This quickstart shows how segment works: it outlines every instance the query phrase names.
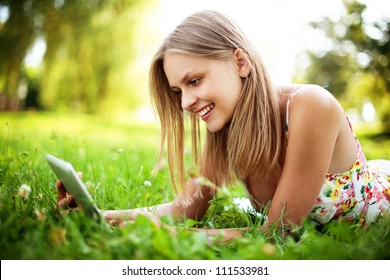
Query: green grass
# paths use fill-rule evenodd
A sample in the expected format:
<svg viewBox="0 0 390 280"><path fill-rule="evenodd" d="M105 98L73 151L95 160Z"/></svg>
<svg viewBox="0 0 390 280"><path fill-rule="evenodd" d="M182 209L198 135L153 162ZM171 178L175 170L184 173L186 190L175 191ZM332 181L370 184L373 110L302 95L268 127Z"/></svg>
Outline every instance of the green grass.
<svg viewBox="0 0 390 280"><path fill-rule="evenodd" d="M151 125L139 124L125 120L115 121L95 116L75 115L65 115L54 113L22 113L0 115L0 259L7 259L278 259L390 259L390 219L383 219L367 228L352 223L332 222L319 231L308 223L299 231L299 238L281 238L276 234L267 236L254 230L260 221L254 213L242 211L232 204L233 198L246 196L240 185L221 191L212 202L205 218L197 224L190 220L177 221L178 233L173 235L165 230L159 230L145 218L139 217L135 223L122 228L108 228L89 219L81 212L65 214L56 207L55 177L45 160L45 154L50 153L73 163L75 169L83 172L83 179L100 209L121 209L152 205L169 201L174 197L165 167L156 177L150 177L150 172L154 166L159 145L158 129ZM247 233L245 238L228 244L210 243L202 233L190 232L187 228L192 226L217 228L249 226L254 229ZM366 133L359 136L369 158L382 154L382 158L390 158L390 140L385 137L375 137ZM31 192L27 198L23 198L17 193L23 184L31 186ZM144 184L147 180L151 182L151 187ZM167 223L173 224L172 220L166 219Z"/></svg>

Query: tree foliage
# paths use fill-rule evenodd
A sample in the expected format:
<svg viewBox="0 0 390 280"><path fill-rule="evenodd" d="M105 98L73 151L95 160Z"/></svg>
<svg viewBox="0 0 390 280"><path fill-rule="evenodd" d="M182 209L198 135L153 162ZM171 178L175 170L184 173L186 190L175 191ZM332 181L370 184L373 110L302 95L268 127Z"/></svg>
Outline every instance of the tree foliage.
<svg viewBox="0 0 390 280"><path fill-rule="evenodd" d="M45 40L46 49L39 75L39 101L47 109L60 109L73 110L92 113L100 111L104 105L115 107L126 98L126 107L136 106L144 97L140 97L134 84L138 84L137 77L129 77L129 70L138 53L135 41L142 30L138 30L138 25L141 21L146 8L152 1L122 0L88 0L84 1L62 0L20 0L16 1L0 0L0 8L8 8L9 17L0 28L0 92L3 110L12 109L14 100L18 100L18 87L26 72L23 65L27 53L37 39ZM115 100L108 104L108 100Z"/></svg>
<svg viewBox="0 0 390 280"><path fill-rule="evenodd" d="M365 102L370 101L375 105L377 113L382 121L386 130L390 132L390 17L379 17L374 21L366 17L367 6L355 0L344 0L344 12L339 19L324 18L317 22L311 23L312 27L322 32L326 38L322 49L306 52L306 60L310 62L307 67L299 69L295 77L295 81L314 83L325 86L348 107L361 108Z"/></svg>

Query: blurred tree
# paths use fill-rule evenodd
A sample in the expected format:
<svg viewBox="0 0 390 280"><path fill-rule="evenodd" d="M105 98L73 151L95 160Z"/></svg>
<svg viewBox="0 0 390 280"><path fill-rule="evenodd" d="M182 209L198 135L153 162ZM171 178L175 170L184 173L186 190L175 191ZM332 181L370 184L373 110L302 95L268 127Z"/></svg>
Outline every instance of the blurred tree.
<svg viewBox="0 0 390 280"><path fill-rule="evenodd" d="M83 1L63 0L21 0L15 1L0 0L0 7L7 7L10 16L0 28L0 104L3 110L11 109L14 100L18 100L17 89L22 77L23 67L23 61L29 49L37 38L43 38L46 44L46 49L40 74L39 85L39 100L46 109L61 109L93 113L103 110L102 104L114 106L123 105L123 97L127 100L127 107L133 107L139 104L144 98L137 94L137 87L134 87L135 82L129 83L128 70L137 55L134 41L137 39L138 25L142 19L145 10L153 1L121 0L87 0ZM114 100L111 104L108 100Z"/></svg>
<svg viewBox="0 0 390 280"><path fill-rule="evenodd" d="M305 59L309 62L306 68L298 69L294 80L298 82L315 83L326 87L348 107L362 108L367 101L373 102L377 114L382 122L385 131L390 133L390 17L377 18L375 23L366 19L365 14L367 6L355 0L343 0L345 11L339 20L333 20L327 17L318 22L311 23L312 27L323 32L326 36L325 48L315 51L307 51Z"/></svg>
<svg viewBox="0 0 390 280"><path fill-rule="evenodd" d="M0 110L10 110L17 109L19 104L18 91L23 60L27 52L28 48L32 43L34 39L34 29L33 10L31 7L27 7L26 2L28 1L20 1L0 0L0 6L7 6L9 15L7 20L0 28Z"/></svg>

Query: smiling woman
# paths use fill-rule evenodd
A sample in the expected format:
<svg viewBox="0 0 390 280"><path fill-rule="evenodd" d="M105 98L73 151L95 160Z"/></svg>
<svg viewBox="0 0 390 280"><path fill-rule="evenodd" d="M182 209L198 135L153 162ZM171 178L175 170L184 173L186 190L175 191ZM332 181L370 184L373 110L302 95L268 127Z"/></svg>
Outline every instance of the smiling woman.
<svg viewBox="0 0 390 280"><path fill-rule="evenodd" d="M390 161L366 162L362 148L343 109L333 95L319 86L290 84L277 86L273 84L259 54L240 29L231 19L220 12L205 10L191 15L175 28L163 42L152 60L150 71L150 95L161 122L161 138L160 161L166 150L171 181L178 193L173 201L148 208L103 211L105 218L113 224L130 222L140 215L146 216L159 227L163 225L158 218L164 216L185 217L199 220L204 216L215 194L224 186L230 186L239 181L243 183L253 205L256 209L267 213L266 222L255 229L261 232L276 228L282 233L302 224L306 219L321 225L336 219L353 220L370 223L385 215L390 207ZM187 116L191 122L193 164L199 172L192 172L186 179L184 164L185 123ZM227 241L240 237L250 228L231 228L227 229L197 229L211 236L222 236L222 240ZM206 124L207 132L203 140L200 125L202 121ZM58 183L59 193L64 193L63 186Z"/></svg>

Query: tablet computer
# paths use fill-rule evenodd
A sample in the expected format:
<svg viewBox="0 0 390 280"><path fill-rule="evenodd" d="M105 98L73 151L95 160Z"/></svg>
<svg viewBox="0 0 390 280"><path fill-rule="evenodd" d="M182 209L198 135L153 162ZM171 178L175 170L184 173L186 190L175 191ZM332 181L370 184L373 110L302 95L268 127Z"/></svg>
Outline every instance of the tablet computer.
<svg viewBox="0 0 390 280"><path fill-rule="evenodd" d="M61 180L65 188L70 195L72 195L78 206L80 206L86 214L86 215L91 216L97 220L103 220L102 215L97 206L94 202L85 185L79 177L75 171L71 163L67 162L52 155L46 153L46 158L49 164L53 171L56 175L59 180Z"/></svg>

